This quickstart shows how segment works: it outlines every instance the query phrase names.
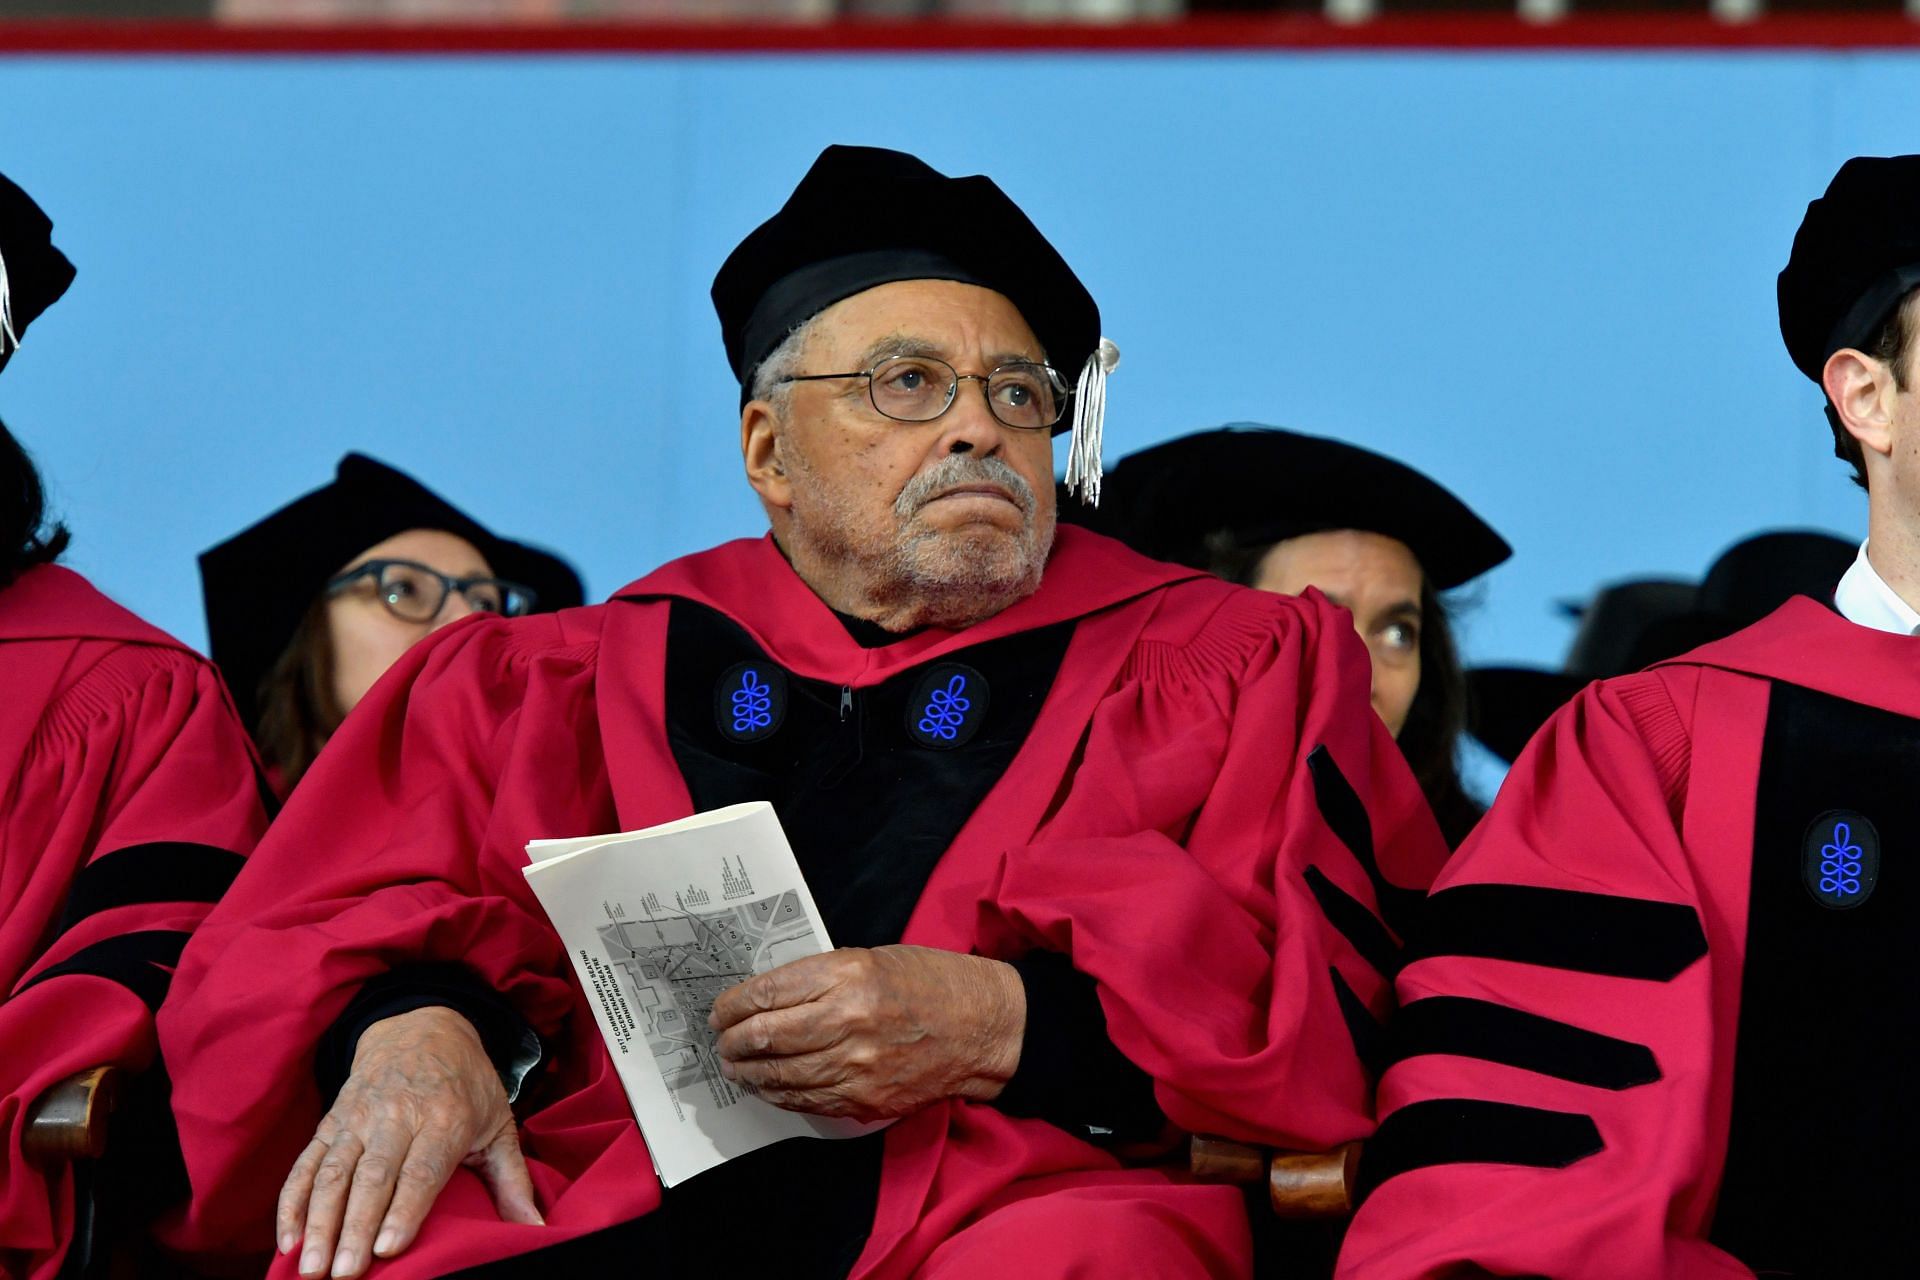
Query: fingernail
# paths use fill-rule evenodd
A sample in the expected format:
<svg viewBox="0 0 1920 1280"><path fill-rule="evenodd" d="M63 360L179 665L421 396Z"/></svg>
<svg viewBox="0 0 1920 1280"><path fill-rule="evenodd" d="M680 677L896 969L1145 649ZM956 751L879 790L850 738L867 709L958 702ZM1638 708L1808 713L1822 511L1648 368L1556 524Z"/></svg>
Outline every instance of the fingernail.
<svg viewBox="0 0 1920 1280"><path fill-rule="evenodd" d="M298 1242L298 1236L296 1232L284 1232L278 1237L277 1246L277 1252L282 1255L289 1253L294 1249Z"/></svg>
<svg viewBox="0 0 1920 1280"><path fill-rule="evenodd" d="M382 1228L378 1235L373 1247L376 1254L384 1256L392 1249L397 1237L397 1233L392 1227Z"/></svg>
<svg viewBox="0 0 1920 1280"><path fill-rule="evenodd" d="M734 1079L737 1073L737 1069L732 1062L723 1058L720 1064L720 1069L724 1077L730 1080Z"/></svg>
<svg viewBox="0 0 1920 1280"><path fill-rule="evenodd" d="M308 1247L302 1254L299 1265L299 1269L302 1275L314 1275L323 1274L325 1269L325 1261L321 1250L317 1245Z"/></svg>
<svg viewBox="0 0 1920 1280"><path fill-rule="evenodd" d="M358 1261L356 1253L350 1249L341 1249L335 1256L332 1271L332 1277L343 1277L352 1275L356 1270Z"/></svg>

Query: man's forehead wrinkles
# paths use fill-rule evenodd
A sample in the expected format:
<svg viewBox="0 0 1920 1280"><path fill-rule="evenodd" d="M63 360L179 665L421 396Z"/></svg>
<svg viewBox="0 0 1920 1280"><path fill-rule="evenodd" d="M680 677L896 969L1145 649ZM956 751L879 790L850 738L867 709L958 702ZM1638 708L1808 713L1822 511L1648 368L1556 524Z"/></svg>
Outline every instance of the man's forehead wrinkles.
<svg viewBox="0 0 1920 1280"><path fill-rule="evenodd" d="M942 357L946 354L941 344L931 339L902 332L895 332L876 340L863 351L862 355L869 360L878 360L902 356L917 356Z"/></svg>
<svg viewBox="0 0 1920 1280"><path fill-rule="evenodd" d="M886 359L907 356L938 358L952 363L966 358L968 352L956 352L943 343L929 338L897 332L874 341L860 355L870 364ZM987 354L984 358L989 367L1025 362L1039 362L1042 358L1031 350L1007 349Z"/></svg>

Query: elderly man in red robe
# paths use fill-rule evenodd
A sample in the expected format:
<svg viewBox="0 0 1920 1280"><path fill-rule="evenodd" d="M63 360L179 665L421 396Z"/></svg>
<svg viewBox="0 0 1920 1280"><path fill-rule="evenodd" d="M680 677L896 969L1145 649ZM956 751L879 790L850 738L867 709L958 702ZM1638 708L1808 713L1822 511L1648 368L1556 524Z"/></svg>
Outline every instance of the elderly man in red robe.
<svg viewBox="0 0 1920 1280"><path fill-rule="evenodd" d="M55 563L67 543L67 530L47 521L41 480L26 451L0 424L0 1276L38 1278L60 1275L76 1236L75 1178L70 1167L39 1167L24 1154L28 1110L52 1086L79 1071L114 1065L134 1078L113 1154L144 1161L139 1184L157 1200L176 1190L165 1175L164 1074L155 1070L154 1016L186 939L236 873L266 825L258 772L221 680L208 662L105 597L81 576ZM50 240L51 222L22 189L0 176L0 367L9 363L29 325L66 290L75 270ZM128 1226L138 1206L126 1205L117 1226Z"/></svg>
<svg viewBox="0 0 1920 1280"><path fill-rule="evenodd" d="M1904 1275L1915 1252L1915 1105L1901 1070L1912 1047L1916 1004L1909 976L1920 882L1906 862L1920 844L1920 342L1920 156L1850 159L1807 212L1779 281L1780 325L1794 363L1823 390L1837 451L1868 491L1869 540L1829 594L1796 597L1754 627L1644 672L1594 684L1546 724L1517 762L1492 811L1435 888L1414 956L1398 978L1397 1059L1381 1080L1382 1125L1360 1164L1364 1201L1342 1250L1341 1275L1373 1279L1487 1274L1589 1278Z"/></svg>
<svg viewBox="0 0 1920 1280"><path fill-rule="evenodd" d="M670 563L593 609L454 625L412 651L350 718L185 962L179 996L161 1018L195 1202L173 1239L204 1254L278 1247L274 1274L426 1276L461 1269L661 1269L715 1256L803 1275L1239 1275L1251 1265L1241 1192L1191 1183L1165 1155L1172 1132L1319 1148L1369 1130L1367 1067L1399 942L1388 923L1444 856L1435 826L1368 699L1368 659L1346 620L1321 599L1255 594L1055 524L1050 438L1073 423L1072 483L1094 490L1109 347L1088 291L1019 209L986 177L950 178L901 153L835 146L722 267L712 291L741 393L740 448L772 533ZM567 957L521 875L528 840L632 829L755 798L775 806L838 950L773 969L722 994L713 1014L726 1069L787 1109L897 1122L862 1139L786 1141L663 1190ZM723 714L749 677L768 714Z"/></svg>

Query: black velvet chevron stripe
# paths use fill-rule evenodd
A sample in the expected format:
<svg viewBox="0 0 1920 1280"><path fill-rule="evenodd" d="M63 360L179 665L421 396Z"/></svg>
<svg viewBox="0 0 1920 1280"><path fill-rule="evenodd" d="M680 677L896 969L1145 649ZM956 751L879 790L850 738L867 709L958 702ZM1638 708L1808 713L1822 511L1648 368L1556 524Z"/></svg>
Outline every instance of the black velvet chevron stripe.
<svg viewBox="0 0 1920 1280"><path fill-rule="evenodd" d="M1409 937L1426 896L1423 891L1404 888L1388 881L1379 868L1369 814L1324 744L1311 751L1307 763L1314 786L1317 805L1328 826L1359 862L1371 881L1385 921L1402 938Z"/></svg>
<svg viewBox="0 0 1920 1280"><path fill-rule="evenodd" d="M160 930L130 933L103 940L89 946L35 976L26 984L26 988L65 974L91 974L117 982L137 995L151 1010L156 1010L168 991L173 970L190 935L184 931Z"/></svg>
<svg viewBox="0 0 1920 1280"><path fill-rule="evenodd" d="M1707 943L1696 911L1683 904L1522 885L1479 884L1458 886L1435 893L1426 902L1407 960L1446 955L1489 958L1608 976L1667 982L1707 953Z"/></svg>
<svg viewBox="0 0 1920 1280"><path fill-rule="evenodd" d="M1392 1024L1392 1060L1396 1062L1421 1055L1446 1054L1494 1062L1576 1083L1617 1091L1655 1082L1663 1077L1651 1048L1492 1002L1463 997L1437 996L1410 1002L1398 1011Z"/></svg>
<svg viewBox="0 0 1920 1280"><path fill-rule="evenodd" d="M1370 1075L1377 1077L1390 1060L1390 1043L1387 1031L1373 1016L1363 1000L1352 989L1338 971L1330 966L1329 971L1338 1004L1358 1056Z"/></svg>
<svg viewBox="0 0 1920 1280"><path fill-rule="evenodd" d="M1309 865L1302 874L1329 923L1350 941L1363 958L1385 977L1391 979L1403 964L1400 949L1387 929L1365 905L1334 884L1317 867Z"/></svg>
<svg viewBox="0 0 1920 1280"><path fill-rule="evenodd" d="M95 858L75 876L60 927L62 931L94 914L126 905L168 902L216 903L245 863L240 855L214 846L185 842L153 842L127 846Z"/></svg>
<svg viewBox="0 0 1920 1280"><path fill-rule="evenodd" d="M1483 1163L1562 1169L1605 1149L1594 1120L1583 1114L1558 1112L1493 1101L1448 1098L1415 1102L1390 1114L1364 1146L1354 1190L1356 1206L1387 1180L1413 1170L1443 1164Z"/></svg>

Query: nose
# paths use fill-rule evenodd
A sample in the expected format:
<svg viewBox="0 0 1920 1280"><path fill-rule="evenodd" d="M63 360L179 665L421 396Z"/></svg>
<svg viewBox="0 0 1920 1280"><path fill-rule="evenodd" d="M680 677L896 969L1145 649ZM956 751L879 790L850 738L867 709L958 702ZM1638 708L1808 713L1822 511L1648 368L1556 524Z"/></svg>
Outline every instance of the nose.
<svg viewBox="0 0 1920 1280"><path fill-rule="evenodd" d="M942 419L941 453L964 454L977 451L986 454L993 454L1003 445L1005 428L991 412L986 397L986 381L981 377L961 375L954 403Z"/></svg>
<svg viewBox="0 0 1920 1280"><path fill-rule="evenodd" d="M429 634L476 611L462 592L450 591L438 614L429 629Z"/></svg>

